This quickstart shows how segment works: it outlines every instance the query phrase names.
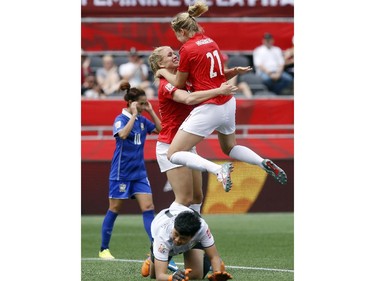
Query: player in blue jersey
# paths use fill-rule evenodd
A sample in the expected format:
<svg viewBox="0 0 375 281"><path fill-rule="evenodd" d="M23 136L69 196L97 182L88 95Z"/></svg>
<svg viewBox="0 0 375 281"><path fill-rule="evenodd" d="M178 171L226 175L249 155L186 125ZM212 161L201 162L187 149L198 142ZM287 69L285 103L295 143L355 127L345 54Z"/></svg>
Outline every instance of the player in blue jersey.
<svg viewBox="0 0 375 281"><path fill-rule="evenodd" d="M127 108L123 108L122 113L115 118L113 129L113 135L116 140L116 147L113 155L109 179L109 208L102 223L102 236L101 247L99 253L99 257L103 259L114 259L109 250L109 245L115 221L123 203L124 199L136 199L142 212L144 227L151 242L152 241L151 230L151 223L154 217L154 206L152 197L152 193L144 161L144 146L147 134L158 133L161 129L161 123L147 99L144 91L136 88L131 88L129 83L123 81L120 86L120 90L125 92L124 99L127 103ZM145 110L149 113L154 123L140 114Z"/></svg>

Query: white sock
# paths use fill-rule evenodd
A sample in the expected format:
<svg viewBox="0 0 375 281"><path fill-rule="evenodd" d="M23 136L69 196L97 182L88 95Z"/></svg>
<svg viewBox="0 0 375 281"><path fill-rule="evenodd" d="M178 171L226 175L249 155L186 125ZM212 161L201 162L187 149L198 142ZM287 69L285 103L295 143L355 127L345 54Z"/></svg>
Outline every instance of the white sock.
<svg viewBox="0 0 375 281"><path fill-rule="evenodd" d="M186 210L187 207L174 201L170 206L168 209L169 209L170 213L174 215L177 214L182 211Z"/></svg>
<svg viewBox="0 0 375 281"><path fill-rule="evenodd" d="M202 203L198 204L192 204L188 207L194 210L198 213L201 214L201 207Z"/></svg>
<svg viewBox="0 0 375 281"><path fill-rule="evenodd" d="M185 151L178 151L173 154L170 159L170 162L188 167L189 168L197 170L204 172L206 171L212 173L216 175L218 171L222 170L221 169L221 165L216 164L213 162L209 161L194 153L189 152Z"/></svg>
<svg viewBox="0 0 375 281"><path fill-rule="evenodd" d="M250 149L244 146L239 145L235 145L232 149L229 154L230 157L241 161L250 164L257 165L262 168L263 168L261 163L264 159L260 157L260 156Z"/></svg>

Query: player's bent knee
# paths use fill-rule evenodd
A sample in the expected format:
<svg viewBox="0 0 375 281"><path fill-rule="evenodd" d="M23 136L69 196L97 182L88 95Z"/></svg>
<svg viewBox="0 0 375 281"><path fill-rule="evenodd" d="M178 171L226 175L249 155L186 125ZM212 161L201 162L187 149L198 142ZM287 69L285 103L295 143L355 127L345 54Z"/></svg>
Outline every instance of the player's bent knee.
<svg viewBox="0 0 375 281"><path fill-rule="evenodd" d="M195 193L192 201L191 204L202 204L203 202L203 195L201 194L199 195L195 195Z"/></svg>
<svg viewBox="0 0 375 281"><path fill-rule="evenodd" d="M170 161L172 156L174 152L173 153L169 153L168 151L167 155L167 159Z"/></svg>
<svg viewBox="0 0 375 281"><path fill-rule="evenodd" d="M140 207L142 212L150 211L154 210L154 205L152 204L147 204L149 205L145 205Z"/></svg>
<svg viewBox="0 0 375 281"><path fill-rule="evenodd" d="M113 205L109 207L109 210L114 213L118 213L117 214L119 213L121 209L121 205Z"/></svg>

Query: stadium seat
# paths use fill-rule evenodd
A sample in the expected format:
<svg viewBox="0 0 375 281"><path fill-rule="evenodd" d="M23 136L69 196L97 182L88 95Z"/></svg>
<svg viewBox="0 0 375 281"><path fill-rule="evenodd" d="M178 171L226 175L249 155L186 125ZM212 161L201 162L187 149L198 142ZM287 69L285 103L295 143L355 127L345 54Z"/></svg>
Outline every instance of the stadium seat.
<svg viewBox="0 0 375 281"><path fill-rule="evenodd" d="M92 71L96 72L97 69L103 67L102 57L101 56L93 55L91 56L89 56L90 60L90 67Z"/></svg>
<svg viewBox="0 0 375 281"><path fill-rule="evenodd" d="M255 73L249 72L250 73L246 73L239 76L238 81L241 82L246 82L250 87L253 93L256 94L257 92L264 91L268 91L268 90L267 86L263 84L262 79L257 75Z"/></svg>
<svg viewBox="0 0 375 281"><path fill-rule="evenodd" d="M237 66L246 67L244 66L249 66L249 60L246 56L242 55L233 55L229 57L228 60L227 64L228 68L232 68Z"/></svg>

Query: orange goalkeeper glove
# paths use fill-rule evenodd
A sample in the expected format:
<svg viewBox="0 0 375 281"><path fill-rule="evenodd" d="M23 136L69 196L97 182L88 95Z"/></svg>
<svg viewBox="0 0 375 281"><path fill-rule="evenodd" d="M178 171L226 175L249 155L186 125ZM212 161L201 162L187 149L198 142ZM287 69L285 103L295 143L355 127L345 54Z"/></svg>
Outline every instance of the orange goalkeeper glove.
<svg viewBox="0 0 375 281"><path fill-rule="evenodd" d="M169 275L168 280L169 281L188 281L189 279L188 274L193 270L189 268L188 268L184 270L177 270L173 275Z"/></svg>
<svg viewBox="0 0 375 281"><path fill-rule="evenodd" d="M229 279L232 279L232 275L224 271L222 272L218 271L216 272L208 275L208 280L213 281L225 281Z"/></svg>

